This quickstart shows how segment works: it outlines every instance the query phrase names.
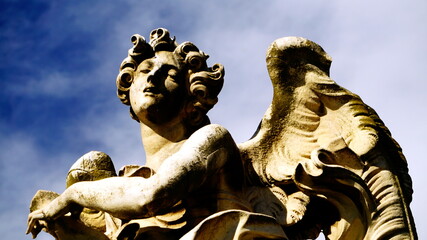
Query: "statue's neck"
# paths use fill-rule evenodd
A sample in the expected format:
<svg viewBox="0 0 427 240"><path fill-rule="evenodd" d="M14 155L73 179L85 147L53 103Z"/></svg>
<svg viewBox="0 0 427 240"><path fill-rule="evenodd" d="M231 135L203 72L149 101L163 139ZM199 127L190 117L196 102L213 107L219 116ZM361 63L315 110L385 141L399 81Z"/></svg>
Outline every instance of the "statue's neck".
<svg viewBox="0 0 427 240"><path fill-rule="evenodd" d="M187 132L186 128L182 122L177 123L160 125L151 124L147 125L143 123L140 123L141 131L142 142L145 150L146 156L146 165L150 167L156 171L160 166L164 160L178 151L187 138Z"/></svg>

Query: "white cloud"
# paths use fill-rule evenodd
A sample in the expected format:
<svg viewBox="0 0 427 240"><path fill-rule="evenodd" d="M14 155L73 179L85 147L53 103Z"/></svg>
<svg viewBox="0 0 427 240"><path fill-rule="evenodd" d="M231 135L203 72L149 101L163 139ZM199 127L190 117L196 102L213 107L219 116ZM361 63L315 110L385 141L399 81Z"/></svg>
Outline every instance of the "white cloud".
<svg viewBox="0 0 427 240"><path fill-rule="evenodd" d="M64 73L56 72L50 72L42 76L38 79L29 79L22 85L9 85L9 90L14 94L21 95L25 95L34 97L45 96L53 97L57 98L68 97L73 94L77 94L76 84L70 78L65 76Z"/></svg>

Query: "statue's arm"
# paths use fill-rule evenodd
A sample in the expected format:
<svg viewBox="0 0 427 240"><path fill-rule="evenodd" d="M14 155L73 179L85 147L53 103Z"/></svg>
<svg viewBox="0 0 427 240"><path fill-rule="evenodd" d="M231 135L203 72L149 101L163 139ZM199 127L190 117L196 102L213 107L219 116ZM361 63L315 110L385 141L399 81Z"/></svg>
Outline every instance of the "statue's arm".
<svg viewBox="0 0 427 240"><path fill-rule="evenodd" d="M200 129L191 135L191 136L177 153L165 160L154 176L152 184L157 187L150 189L149 198L143 203L149 213L153 214L167 206L172 206L177 202L185 197L189 193L200 187L205 181L215 174L221 169L230 161L239 161L239 151L232 137L224 127L215 124L211 124Z"/></svg>
<svg viewBox="0 0 427 240"><path fill-rule="evenodd" d="M188 193L202 185L207 178L222 168L231 154L236 154L237 148L229 133L223 127L216 125L209 125L195 132L186 142L177 153L166 159L156 174L147 179L140 177L113 177L96 181L76 183L68 188L45 208L34 212L29 215L28 232L32 230L38 220L52 220L64 215L76 206L81 206L107 212L119 218L130 219L153 216L160 211L172 206L185 197Z"/></svg>

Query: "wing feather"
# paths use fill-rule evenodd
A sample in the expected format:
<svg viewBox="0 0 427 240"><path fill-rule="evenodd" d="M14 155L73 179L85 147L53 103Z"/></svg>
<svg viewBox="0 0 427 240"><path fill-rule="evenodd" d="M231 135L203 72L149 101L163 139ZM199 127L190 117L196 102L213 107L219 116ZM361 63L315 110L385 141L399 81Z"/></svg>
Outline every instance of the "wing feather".
<svg viewBox="0 0 427 240"><path fill-rule="evenodd" d="M385 236L380 234L391 227L411 229L412 235L416 236L413 220L409 209L412 193L412 182L408 172L407 162L401 149L375 111L363 102L359 96L340 86L329 77L331 58L319 45L304 38L289 37L276 40L267 51L267 66L274 90L273 101L264 116L256 133L252 139L239 145L252 182L259 182L268 185L293 184L293 176L298 165L311 160L312 153L321 149L332 153L337 160L336 164L352 171L361 177L366 183L377 202L377 218L373 216L369 236ZM401 219L395 222L386 214L384 209L398 209L391 211ZM388 218L391 225L383 224ZM345 149L346 155L341 154Z"/></svg>

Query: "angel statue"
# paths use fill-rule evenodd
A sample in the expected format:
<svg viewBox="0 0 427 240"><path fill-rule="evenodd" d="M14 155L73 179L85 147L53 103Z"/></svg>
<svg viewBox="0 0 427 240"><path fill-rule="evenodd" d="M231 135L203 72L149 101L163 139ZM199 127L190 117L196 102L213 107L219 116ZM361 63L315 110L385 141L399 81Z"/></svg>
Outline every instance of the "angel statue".
<svg viewBox="0 0 427 240"><path fill-rule="evenodd" d="M117 80L118 98L129 107L132 118L139 122L146 158L145 166L128 165L122 168L117 174L110 158L105 153L93 151L82 156L71 168L66 180L67 188L62 194L42 190L38 191L31 202L27 233L31 233L35 238L42 229L58 239L184 239L315 239L322 233L326 239L417 239L416 230L409 206L412 194L412 184L405 158L400 148L374 110L362 102L358 96L336 84L329 76L331 58L318 44L300 37L284 37L273 42L267 52L267 66L274 90L273 100L253 137L246 142L237 145L225 127L211 123L206 114L216 104L218 95L223 85L224 69L221 64L207 65L207 55L190 42L178 44L166 29L160 28L152 31L148 42L140 35L131 36L133 46L121 65Z"/></svg>

